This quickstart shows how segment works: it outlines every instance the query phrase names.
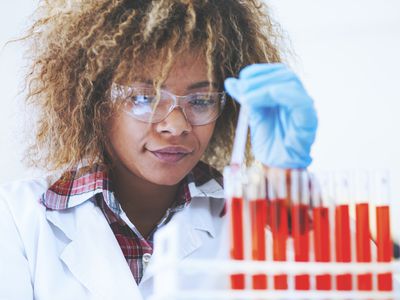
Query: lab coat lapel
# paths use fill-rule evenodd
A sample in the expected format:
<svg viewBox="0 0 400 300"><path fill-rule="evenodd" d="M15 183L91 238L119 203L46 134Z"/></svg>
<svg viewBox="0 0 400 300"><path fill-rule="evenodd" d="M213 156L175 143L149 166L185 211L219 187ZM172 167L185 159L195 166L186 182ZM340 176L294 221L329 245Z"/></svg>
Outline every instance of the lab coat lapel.
<svg viewBox="0 0 400 300"><path fill-rule="evenodd" d="M192 199L192 201L187 209L173 219L173 222L177 224L179 229L178 238L178 259L183 259L190 255L202 246L203 242L201 236L202 232L214 231L213 226L211 219L208 214L204 214L205 210L209 203L209 199L207 198L197 197ZM201 220L201 217L206 215L204 220Z"/></svg>
<svg viewBox="0 0 400 300"><path fill-rule="evenodd" d="M222 211L224 203L224 198L223 189L215 179L212 179L200 186L196 186L194 182L189 183L188 187L192 198L188 207L175 215L167 226L175 226L179 228L178 247L178 259L182 260L193 253L202 246L204 239L215 238L215 232L212 214L217 215ZM151 274L145 272L141 282L142 283L151 277ZM154 244L153 258L158 254L158 246ZM155 259L151 259L149 266L150 266Z"/></svg>
<svg viewBox="0 0 400 300"><path fill-rule="evenodd" d="M216 215L222 210L224 202L222 198L213 199L204 195L205 196L198 196L202 194L198 192L197 196L193 197L189 206L183 211L174 216L167 226L175 226L178 230L178 235L177 239L178 245L177 252L178 260L183 260L196 252L204 244L205 240L215 238L215 228L214 228L212 212L214 209L218 212ZM159 261L156 256L160 255L157 245L155 243L154 248L153 257L148 266L151 267L154 261ZM145 272L141 282L142 284L152 277L154 274L147 272Z"/></svg>
<svg viewBox="0 0 400 300"><path fill-rule="evenodd" d="M178 234L179 236L177 240L179 244L177 250L178 248L178 259L181 260L188 256L194 252L202 246L203 242L199 235L200 234L198 230L202 226L196 226L197 222L191 223L198 218L191 219L188 213L188 208L183 211L176 214L166 226L176 226L176 228L179 228ZM154 246L152 258L147 268L151 268L154 261L160 261L157 257L160 255L159 248L155 242ZM141 284L145 284L146 281L152 278L154 274L150 272L144 272Z"/></svg>
<svg viewBox="0 0 400 300"><path fill-rule="evenodd" d="M131 273L129 267L113 234L110 227L99 208L97 208L92 202L88 201L70 210L62 212L47 210L47 219L60 229L70 241L60 254L60 258L75 277L91 292L99 298L104 299L143 299Z"/></svg>

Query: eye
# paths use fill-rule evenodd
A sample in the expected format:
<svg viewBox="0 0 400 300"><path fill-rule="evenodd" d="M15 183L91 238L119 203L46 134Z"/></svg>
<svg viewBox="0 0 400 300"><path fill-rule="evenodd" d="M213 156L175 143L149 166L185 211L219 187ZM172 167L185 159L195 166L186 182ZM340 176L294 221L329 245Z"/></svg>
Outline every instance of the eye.
<svg viewBox="0 0 400 300"><path fill-rule="evenodd" d="M189 102L190 106L197 109L204 109L213 107L216 103L216 100L211 98L206 95L196 95L196 96L192 98Z"/></svg>
<svg viewBox="0 0 400 300"><path fill-rule="evenodd" d="M133 95L130 97L130 101L135 105L150 105L155 101L156 97L152 95L140 94L136 94L138 95Z"/></svg>
<svg viewBox="0 0 400 300"><path fill-rule="evenodd" d="M128 95L127 100L132 104L138 106L152 106L157 102L157 98L156 93L153 88L139 87L132 87L129 94Z"/></svg>

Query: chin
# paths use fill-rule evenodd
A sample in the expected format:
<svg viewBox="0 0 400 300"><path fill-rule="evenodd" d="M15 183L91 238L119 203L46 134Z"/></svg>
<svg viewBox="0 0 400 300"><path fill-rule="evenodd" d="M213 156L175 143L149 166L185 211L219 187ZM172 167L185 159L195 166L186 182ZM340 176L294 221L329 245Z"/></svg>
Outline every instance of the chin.
<svg viewBox="0 0 400 300"><path fill-rule="evenodd" d="M186 177L187 175L197 163L197 160L184 160L175 164L171 164L162 162L162 163L159 162L146 164L146 168L141 168L141 176L146 180L154 184L167 186L171 186L176 185Z"/></svg>
<svg viewBox="0 0 400 300"><path fill-rule="evenodd" d="M157 172L157 175L153 174L150 178L148 176L146 179L151 182L158 185L172 186L178 184L187 174L182 175L184 176L172 176L172 174L170 173L165 173Z"/></svg>
<svg viewBox="0 0 400 300"><path fill-rule="evenodd" d="M151 183L158 185L171 186L176 185L185 178L192 168L186 165L184 166L177 166L169 167L153 165L151 168L142 169L140 173L142 178Z"/></svg>

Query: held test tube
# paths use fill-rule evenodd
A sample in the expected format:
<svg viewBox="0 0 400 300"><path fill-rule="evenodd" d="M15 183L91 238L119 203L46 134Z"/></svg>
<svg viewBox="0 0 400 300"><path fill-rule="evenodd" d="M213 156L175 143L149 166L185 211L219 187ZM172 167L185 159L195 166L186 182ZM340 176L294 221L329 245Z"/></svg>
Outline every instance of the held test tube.
<svg viewBox="0 0 400 300"><path fill-rule="evenodd" d="M230 227L231 245L231 258L237 260L244 260L245 256L244 239L245 224L246 220L244 219L245 209L245 204L243 197L244 171L243 166L248 129L248 117L247 108L242 104L240 111L235 136L230 166L225 167L224 172L224 191L226 200L228 204L228 212L230 219L231 229ZM232 289L245 289L245 274L233 274L231 277L231 285Z"/></svg>
<svg viewBox="0 0 400 300"><path fill-rule="evenodd" d="M292 233L294 248L294 253L295 261L300 262L308 262L310 250L309 243L309 233L310 231L308 210L309 210L310 193L309 192L309 179L306 171L292 170L291 173L291 201ZM300 290L310 290L310 276L305 274L295 275L295 289Z"/></svg>
<svg viewBox="0 0 400 300"><path fill-rule="evenodd" d="M243 171L241 167L234 165L224 168L224 189L227 206L227 212L229 216L230 224L230 255L233 260L244 260L245 256L244 247L244 205L245 205L243 197ZM232 289L237 290L245 289L245 275L241 273L237 274L232 274L230 277Z"/></svg>

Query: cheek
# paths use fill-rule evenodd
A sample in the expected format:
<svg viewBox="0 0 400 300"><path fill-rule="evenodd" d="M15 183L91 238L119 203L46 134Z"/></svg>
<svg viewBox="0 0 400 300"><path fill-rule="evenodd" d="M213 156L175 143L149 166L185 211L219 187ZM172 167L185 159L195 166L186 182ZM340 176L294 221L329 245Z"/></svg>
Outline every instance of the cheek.
<svg viewBox="0 0 400 300"><path fill-rule="evenodd" d="M148 130L147 124L140 122L136 121L125 114L121 113L115 115L110 121L108 125L109 130L107 131L108 135L108 140L110 141L111 147L118 151L120 153L128 153L134 151L139 148L142 144Z"/></svg>
<svg viewBox="0 0 400 300"><path fill-rule="evenodd" d="M213 123L197 127L196 129L195 127L196 134L198 138L202 151L204 151L207 147L210 140L213 134L215 126L215 122L213 122Z"/></svg>

